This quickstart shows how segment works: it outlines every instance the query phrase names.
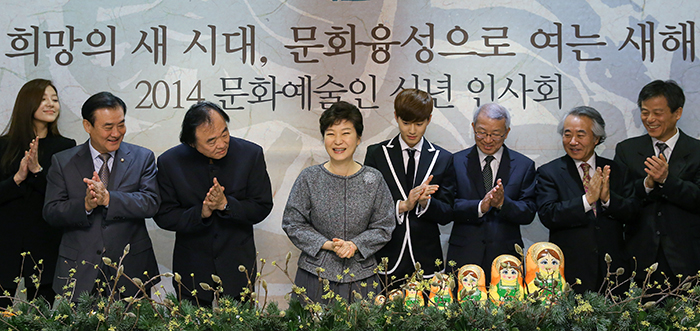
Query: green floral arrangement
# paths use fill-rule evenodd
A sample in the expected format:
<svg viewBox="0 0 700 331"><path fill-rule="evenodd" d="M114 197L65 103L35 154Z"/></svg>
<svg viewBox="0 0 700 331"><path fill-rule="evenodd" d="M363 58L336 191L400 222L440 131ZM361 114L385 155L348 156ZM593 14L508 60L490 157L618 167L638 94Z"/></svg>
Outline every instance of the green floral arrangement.
<svg viewBox="0 0 700 331"><path fill-rule="evenodd" d="M443 310L427 302L425 306L407 305L399 298L375 304L374 296L388 294L381 290L363 297L355 292L349 302L329 290L324 297L330 299L327 304L312 302L305 295L305 289L294 285L288 269L291 253L287 254L284 263L271 263L276 270L285 274L292 284L292 290L288 295L289 308L281 311L276 302L267 300L267 282L259 276L266 264L265 259L260 259L260 271L251 276L243 265L238 270L248 275L248 285L241 293L241 301L220 296L223 284L218 276L212 275L212 284L200 283L198 289L189 289L179 282L179 274L166 273L143 280L125 275L121 263L129 250L127 245L119 262L103 260L104 265L116 269L116 276L100 285L100 295L81 295L75 303L69 279L65 293L58 295L52 305L42 298L27 298L23 279L17 279L18 289L14 295L3 290L1 298L11 298L13 305L0 311L0 330L313 330L586 330L698 330L700 326L700 292L699 275L676 276L680 285L672 288L668 280L663 284L649 283L635 284L632 279L618 280L621 270L609 271L606 283L598 293L575 294L572 290L562 291L541 299L538 292L529 293L524 300L507 302L499 306L467 300L461 303L453 302ZM112 287L121 277L125 277L145 292L150 282L162 277L173 277L177 286L176 291L213 291L215 300L212 307L203 307L188 301L178 301L175 294L162 295L156 291L152 297L146 296L119 298L120 289ZM385 285L417 278L423 272L417 264L415 274L403 279L384 278ZM31 277L32 286L40 286L41 261L37 261L37 277ZM617 286L628 286L629 290L622 296L612 295ZM656 265L643 270L648 277L656 271ZM387 261L383 261L376 271L385 270ZM418 287L423 291L429 286L423 283ZM363 284L380 289L379 284Z"/></svg>

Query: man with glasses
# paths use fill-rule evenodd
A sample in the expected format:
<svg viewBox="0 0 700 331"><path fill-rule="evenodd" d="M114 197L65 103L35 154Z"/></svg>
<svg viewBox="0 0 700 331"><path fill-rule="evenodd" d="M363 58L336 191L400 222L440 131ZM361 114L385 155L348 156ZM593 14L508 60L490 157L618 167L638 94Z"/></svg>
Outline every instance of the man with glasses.
<svg viewBox="0 0 700 331"><path fill-rule="evenodd" d="M510 130L510 116L506 108L494 103L482 105L474 114L472 125L475 136L476 145L455 154L453 159L457 182L453 213L454 223L449 241L447 260L456 262L458 267L467 264L478 264L485 270L486 279L490 279L490 266L494 258L502 254L517 254L513 244L523 245L519 226L532 223L536 210L535 181L536 174L534 162L527 157L506 147L504 143Z"/></svg>

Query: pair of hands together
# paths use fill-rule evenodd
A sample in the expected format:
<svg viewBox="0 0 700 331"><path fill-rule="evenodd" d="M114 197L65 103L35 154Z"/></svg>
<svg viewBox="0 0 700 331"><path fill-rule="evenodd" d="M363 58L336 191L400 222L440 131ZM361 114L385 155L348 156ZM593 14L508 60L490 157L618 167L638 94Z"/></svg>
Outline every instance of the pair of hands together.
<svg viewBox="0 0 700 331"><path fill-rule="evenodd" d="M644 184L647 188L654 188L655 183L664 184L668 175L668 164L666 159L664 155L660 154L659 156L655 156L649 157L645 160L645 171L647 175L645 179Z"/></svg>
<svg viewBox="0 0 700 331"><path fill-rule="evenodd" d="M39 173L42 169L38 161L38 157L39 137L37 137L30 142L29 149L25 153L20 162L20 166L17 172L13 178L16 184L18 185L22 182L28 177L29 173Z"/></svg>
<svg viewBox="0 0 700 331"><path fill-rule="evenodd" d="M334 251L338 257L343 258L352 258L357 250L357 246L351 241L344 240L337 238L333 238L332 241L325 242L322 248L330 251Z"/></svg>
<svg viewBox="0 0 700 331"><path fill-rule="evenodd" d="M406 200L404 200L399 203L399 213L403 213L412 210L416 207L416 204L420 204L422 208L426 207L428 201L435 192L439 189L439 185L435 184L430 184L431 180L433 179L433 175L430 175L422 184L413 188L409 193Z"/></svg>
<svg viewBox="0 0 700 331"><path fill-rule="evenodd" d="M225 188L220 185L216 177L214 177L212 186L209 190L203 202L201 216L203 218L209 218L215 210L224 210L228 203L225 193Z"/></svg>
<svg viewBox="0 0 700 331"><path fill-rule="evenodd" d="M490 191L486 193L480 204L481 208L481 212L485 214L487 212L493 207L497 208L501 208L504 202L504 190L502 182L500 178L496 180L496 184Z"/></svg>
<svg viewBox="0 0 700 331"><path fill-rule="evenodd" d="M607 165L603 168L597 167L595 173L591 178L589 183L589 189L586 193L586 199L591 206L596 201L600 200L604 203L608 202L610 198L609 180L610 174L610 167L611 166Z"/></svg>
<svg viewBox="0 0 700 331"><path fill-rule="evenodd" d="M91 179L85 178L84 177L83 181L86 185L86 193L84 201L85 203L85 209L88 213L99 206L109 206L110 196L109 192L100 179L97 172L94 171Z"/></svg>

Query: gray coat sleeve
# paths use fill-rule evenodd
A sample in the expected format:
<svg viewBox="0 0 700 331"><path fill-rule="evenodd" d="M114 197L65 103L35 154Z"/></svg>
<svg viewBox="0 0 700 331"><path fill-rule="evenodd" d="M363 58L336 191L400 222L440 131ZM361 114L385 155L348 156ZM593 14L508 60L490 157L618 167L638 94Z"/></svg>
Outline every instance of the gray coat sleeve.
<svg viewBox="0 0 700 331"><path fill-rule="evenodd" d="M310 193L306 173L302 172L296 180L292 188L283 214L282 227L294 245L307 254L311 256L316 256L319 252L326 241L330 240L316 230L313 225L310 219L311 207Z"/></svg>
<svg viewBox="0 0 700 331"><path fill-rule="evenodd" d="M395 219L393 199L386 183L381 175L378 178L382 178L378 183L375 197L373 205L368 207L372 209L371 217L367 229L355 237L350 239L358 248L358 252L366 259L374 254L386 244L391 238L392 233L395 227Z"/></svg>

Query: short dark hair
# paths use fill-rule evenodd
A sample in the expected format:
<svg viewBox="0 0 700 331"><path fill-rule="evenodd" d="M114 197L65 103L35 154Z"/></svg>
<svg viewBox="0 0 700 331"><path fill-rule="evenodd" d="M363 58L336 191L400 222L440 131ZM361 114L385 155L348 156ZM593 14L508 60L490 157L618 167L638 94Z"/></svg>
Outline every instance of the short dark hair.
<svg viewBox="0 0 700 331"><path fill-rule="evenodd" d="M193 146L196 142L196 128L205 123L211 123L212 121L210 112L214 111L218 113L222 116L226 123L229 123L230 119L228 115L217 104L207 101L202 101L191 106L186 113L183 119L180 135L180 142L186 145Z"/></svg>
<svg viewBox="0 0 700 331"><path fill-rule="evenodd" d="M362 115L357 107L345 101L339 101L332 104L330 108L324 111L319 119L320 129L322 136L325 134L326 129L331 126L339 123L344 120L346 120L352 123L359 138L362 136L363 128L363 119Z"/></svg>
<svg viewBox="0 0 700 331"><path fill-rule="evenodd" d="M683 90L675 81L671 80L664 81L660 80L656 80L649 83L643 87L639 94L637 102L638 106L641 110L642 102L655 97L664 96L671 111L673 113L684 106L685 98Z"/></svg>
<svg viewBox="0 0 700 331"><path fill-rule="evenodd" d="M95 118L94 113L96 110L105 108L112 109L122 108L124 114L126 116L127 108L123 100L109 92L104 91L93 95L86 100L82 107L81 111L83 119L85 119L89 121L91 125L94 125Z"/></svg>
<svg viewBox="0 0 700 331"><path fill-rule="evenodd" d="M569 111L560 122L558 126L558 133L563 136L564 132L564 122L568 116L584 117L588 117L592 121L592 125L591 130L595 137L600 138L596 146L602 144L605 140L607 136L605 130L605 122L602 116L595 108L587 106L578 106Z"/></svg>
<svg viewBox="0 0 700 331"><path fill-rule="evenodd" d="M417 122L427 120L431 116L433 109L433 99L430 94L424 91L416 89L405 89L396 96L394 103L394 108L396 116L407 122Z"/></svg>

